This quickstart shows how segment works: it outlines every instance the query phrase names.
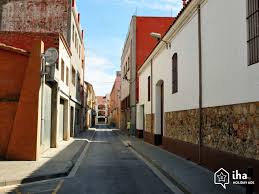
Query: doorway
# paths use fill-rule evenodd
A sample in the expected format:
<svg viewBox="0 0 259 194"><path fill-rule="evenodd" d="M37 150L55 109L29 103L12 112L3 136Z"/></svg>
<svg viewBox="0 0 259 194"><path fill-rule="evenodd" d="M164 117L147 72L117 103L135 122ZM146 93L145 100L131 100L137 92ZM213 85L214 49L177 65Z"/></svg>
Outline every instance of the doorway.
<svg viewBox="0 0 259 194"><path fill-rule="evenodd" d="M74 137L74 107L71 106L70 109L70 137Z"/></svg>
<svg viewBox="0 0 259 194"><path fill-rule="evenodd" d="M164 84L163 80L161 80L157 82L156 87L156 106L155 121L156 125L155 136L155 144L157 145L161 145L164 133Z"/></svg>
<svg viewBox="0 0 259 194"><path fill-rule="evenodd" d="M59 130L58 137L58 141L62 141L64 138L64 100L62 99L60 99L59 110Z"/></svg>

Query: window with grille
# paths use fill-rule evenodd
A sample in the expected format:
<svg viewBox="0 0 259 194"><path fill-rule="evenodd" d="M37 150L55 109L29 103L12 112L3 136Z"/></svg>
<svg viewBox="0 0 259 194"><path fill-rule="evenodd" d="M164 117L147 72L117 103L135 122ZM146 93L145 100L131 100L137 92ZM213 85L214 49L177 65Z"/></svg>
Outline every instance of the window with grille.
<svg viewBox="0 0 259 194"><path fill-rule="evenodd" d="M175 53L172 58L172 94L174 94L178 92L178 58L177 53Z"/></svg>
<svg viewBox="0 0 259 194"><path fill-rule="evenodd" d="M249 65L251 65L259 62L259 0L247 0L248 5L247 8L247 13L248 39L247 44L248 42L248 61Z"/></svg>
<svg viewBox="0 0 259 194"><path fill-rule="evenodd" d="M151 95L151 79L149 75L148 77L148 101L150 101Z"/></svg>

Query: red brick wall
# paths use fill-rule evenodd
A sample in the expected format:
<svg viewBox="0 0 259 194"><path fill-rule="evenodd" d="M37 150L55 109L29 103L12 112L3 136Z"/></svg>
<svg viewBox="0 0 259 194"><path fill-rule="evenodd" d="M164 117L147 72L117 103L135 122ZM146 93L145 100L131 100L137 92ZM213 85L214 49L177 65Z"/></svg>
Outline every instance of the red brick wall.
<svg viewBox="0 0 259 194"><path fill-rule="evenodd" d="M170 17L137 17L136 20L136 70L138 71L141 67L145 61L148 56L150 55L152 51L155 47L157 45L158 41L150 36L150 32L155 32L159 33L163 36L168 30L169 28L172 24L174 20L174 18ZM136 99L138 103L139 97L139 82L138 75L137 73L136 88Z"/></svg>
<svg viewBox="0 0 259 194"><path fill-rule="evenodd" d="M14 0L4 1L0 0L0 31L23 31L46 32L62 32L65 38L67 38L67 34L69 11L69 7L68 0Z"/></svg>

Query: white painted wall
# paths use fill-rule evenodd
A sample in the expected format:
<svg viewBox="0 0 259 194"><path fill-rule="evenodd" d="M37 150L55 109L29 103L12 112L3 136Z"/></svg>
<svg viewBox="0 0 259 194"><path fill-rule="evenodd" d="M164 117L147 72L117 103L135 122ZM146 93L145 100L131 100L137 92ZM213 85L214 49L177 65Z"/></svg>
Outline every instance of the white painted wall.
<svg viewBox="0 0 259 194"><path fill-rule="evenodd" d="M139 105L144 105L145 110L145 114L151 114L151 101L148 101L148 77L151 76L151 65L149 64L144 70L139 77L140 90L139 91ZM152 83L151 84L152 86Z"/></svg>
<svg viewBox="0 0 259 194"><path fill-rule="evenodd" d="M65 46L61 39L60 38L59 51L59 72L58 70L59 78L59 85L60 89L68 95L69 95L70 89L69 87L71 74L71 59L69 54L65 47ZM61 63L62 59L64 62L64 83L61 79ZM66 81L67 67L68 69L68 85L66 85Z"/></svg>
<svg viewBox="0 0 259 194"><path fill-rule="evenodd" d="M202 36L202 42L203 84L203 101L204 107L210 107L234 104L251 102L259 100L259 63L248 67L247 50L247 32L246 9L246 1L242 0L208 0L201 6ZM162 48L153 58L153 81L152 85L153 105L153 113L157 113L156 108L159 102L156 92L156 85L160 80L164 80L164 111L169 112L193 109L199 108L199 68L198 45L198 16L196 10L191 17L173 37L171 42L172 46L171 49ZM147 84L147 78L150 73L150 62L140 71L140 100L139 105L145 104L145 114L150 114L150 104L147 100L147 95L148 91ZM178 93L172 95L172 56L176 51L178 55ZM137 124L141 123L139 114Z"/></svg>
<svg viewBox="0 0 259 194"><path fill-rule="evenodd" d="M257 101L259 100L259 64L255 64L251 66L248 66L247 51L247 36L246 5L247 1L241 0L208 0L208 3L203 6L201 11L202 15L202 31L203 63L203 72L204 106L207 107L250 102Z"/></svg>
<svg viewBox="0 0 259 194"><path fill-rule="evenodd" d="M167 112L177 111L198 108L199 102L198 93L199 95L198 84L199 79L198 74L198 41L197 34L198 30L197 25L197 13L175 36L172 41L172 45L171 49L164 48L153 60L153 107L155 112L156 103L160 103L155 92L155 86L160 80L164 80L164 111ZM172 95L172 57L174 53L178 53L178 93Z"/></svg>

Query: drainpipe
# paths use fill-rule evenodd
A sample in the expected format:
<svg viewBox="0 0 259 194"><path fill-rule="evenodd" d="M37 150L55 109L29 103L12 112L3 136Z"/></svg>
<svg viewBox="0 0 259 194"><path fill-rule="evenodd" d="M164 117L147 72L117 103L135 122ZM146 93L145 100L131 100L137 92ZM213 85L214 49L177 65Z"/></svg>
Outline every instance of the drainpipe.
<svg viewBox="0 0 259 194"><path fill-rule="evenodd" d="M42 57L41 62L42 60L41 65L41 88L42 86L41 91L41 133L40 142L41 146L43 143L42 139L43 135L44 125L44 103L45 103L44 99L44 95L45 79L46 72L45 69L46 71L45 65L46 67L45 57L43 53Z"/></svg>
<svg viewBox="0 0 259 194"><path fill-rule="evenodd" d="M202 119L203 114L202 109L203 101L202 94L203 96L202 83L202 44L201 23L201 9L199 4L198 6L198 34L199 54L199 162L201 165L201 156L202 138L202 128L203 126Z"/></svg>
<svg viewBox="0 0 259 194"><path fill-rule="evenodd" d="M150 86L150 91L151 95L150 93L151 97L150 95L151 99L150 98L151 101L151 129L152 131L154 127L153 124L153 94L152 96L153 92L153 59L151 59L151 79L150 83L151 81Z"/></svg>

